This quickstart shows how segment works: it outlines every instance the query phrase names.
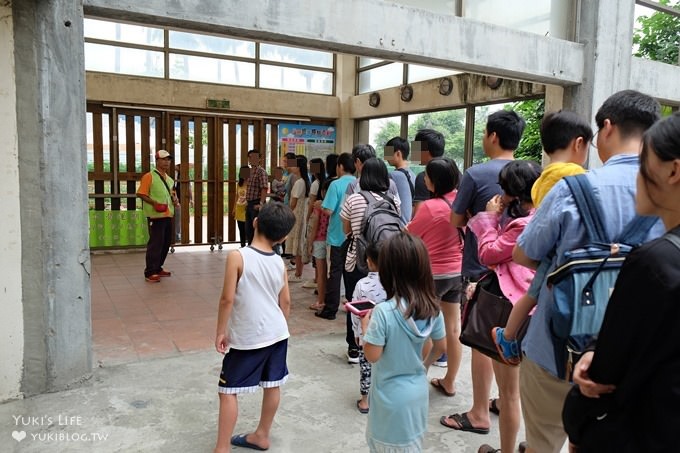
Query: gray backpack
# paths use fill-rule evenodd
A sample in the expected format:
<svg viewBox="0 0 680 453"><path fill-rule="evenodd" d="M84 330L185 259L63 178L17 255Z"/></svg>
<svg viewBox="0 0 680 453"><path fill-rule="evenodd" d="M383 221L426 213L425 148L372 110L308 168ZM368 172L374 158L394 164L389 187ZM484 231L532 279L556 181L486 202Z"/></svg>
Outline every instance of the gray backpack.
<svg viewBox="0 0 680 453"><path fill-rule="evenodd" d="M403 229L404 224L400 216L395 203L391 196L385 193L374 192L382 198L378 200L374 197L372 192L362 191L358 192L364 197L367 202L367 207L361 225L361 233L355 236L354 239L356 254L356 268L367 275L369 271L366 259L366 249L369 244L378 244Z"/></svg>

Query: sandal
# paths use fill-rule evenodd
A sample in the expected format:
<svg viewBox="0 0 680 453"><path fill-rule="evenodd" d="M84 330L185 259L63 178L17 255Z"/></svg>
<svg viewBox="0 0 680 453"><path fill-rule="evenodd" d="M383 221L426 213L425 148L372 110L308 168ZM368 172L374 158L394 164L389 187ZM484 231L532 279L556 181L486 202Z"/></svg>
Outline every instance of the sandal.
<svg viewBox="0 0 680 453"><path fill-rule="evenodd" d="M440 392L446 396L451 397L455 396L456 392L449 392L442 384L442 380L438 378L434 378L430 380L430 384Z"/></svg>
<svg viewBox="0 0 680 453"><path fill-rule="evenodd" d="M469 432L480 434L488 434L490 430L489 428L482 428L474 427L471 423L466 413L459 414L457 413L447 416L442 416L440 419L440 424L448 428L460 431L464 431ZM449 424L446 420L453 420L459 426L454 426Z"/></svg>
<svg viewBox="0 0 680 453"><path fill-rule="evenodd" d="M489 400L489 412L490 412L498 416L500 415L500 409L497 404L498 400L498 398L494 398Z"/></svg>
<svg viewBox="0 0 680 453"><path fill-rule="evenodd" d="M320 304L317 302L315 303L310 305L308 308L315 311L322 310L325 306L325 304Z"/></svg>

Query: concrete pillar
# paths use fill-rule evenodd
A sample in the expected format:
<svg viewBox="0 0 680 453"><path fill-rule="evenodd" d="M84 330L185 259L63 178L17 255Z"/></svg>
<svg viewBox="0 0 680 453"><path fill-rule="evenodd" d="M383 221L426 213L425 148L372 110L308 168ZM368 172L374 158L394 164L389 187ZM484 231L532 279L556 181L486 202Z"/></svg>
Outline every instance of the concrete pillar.
<svg viewBox="0 0 680 453"><path fill-rule="evenodd" d="M579 2L579 28L576 39L585 46L585 58L584 75L582 84L566 89L564 107L580 113L594 122L594 115L605 99L615 92L629 88L630 84L634 11L634 1L621 2L616 0L593 0ZM602 166L595 150L591 150L588 163L589 168Z"/></svg>
<svg viewBox="0 0 680 453"><path fill-rule="evenodd" d="M76 0L23 0L12 3L16 92L16 108L21 239L21 255L15 262L20 267L21 301L23 313L23 375L21 381L21 392L25 395L65 389L91 372L90 269L88 238L87 176L85 146L85 104L82 1ZM6 349L6 331L1 329L0 349ZM14 239L3 236L3 241Z"/></svg>
<svg viewBox="0 0 680 453"><path fill-rule="evenodd" d="M0 123L3 129L3 138L0 143L0 206L2 206L3 216L0 227L0 269L0 345L0 401L16 398L21 395L21 382L24 348L24 325L22 309L22 291L21 254L22 238L19 197L19 161L17 137L16 91L12 10L8 3L0 3L0 75Z"/></svg>
<svg viewBox="0 0 680 453"><path fill-rule="evenodd" d="M336 94L340 102L339 115L336 124L337 128L336 135L336 153L350 152L354 142L354 121L352 118L351 105L349 101L356 92L356 56L345 54L337 54L336 57Z"/></svg>

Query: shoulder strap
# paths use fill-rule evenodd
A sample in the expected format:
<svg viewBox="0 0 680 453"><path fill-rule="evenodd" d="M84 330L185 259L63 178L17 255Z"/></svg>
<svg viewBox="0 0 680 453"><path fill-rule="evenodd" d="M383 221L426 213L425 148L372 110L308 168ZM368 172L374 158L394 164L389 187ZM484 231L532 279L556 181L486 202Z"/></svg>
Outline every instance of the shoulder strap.
<svg viewBox="0 0 680 453"><path fill-rule="evenodd" d="M623 243L635 247L643 243L650 230L658 220L658 217L653 217L636 215L624 228L620 235L617 237L616 242Z"/></svg>
<svg viewBox="0 0 680 453"><path fill-rule="evenodd" d="M415 188L410 176L409 172L405 169L401 168L396 169L396 170L404 174L408 182L412 197L414 196Z"/></svg>
<svg viewBox="0 0 680 453"><path fill-rule="evenodd" d="M672 233L668 233L663 236L664 240L665 239L675 246L677 248L680 250L680 237Z"/></svg>
<svg viewBox="0 0 680 453"><path fill-rule="evenodd" d="M164 177L155 169L154 170L154 171L160 178L169 194L172 195L171 191Z"/></svg>
<svg viewBox="0 0 680 453"><path fill-rule="evenodd" d="M601 206L593 194L593 189L585 174L570 176L563 178L574 196L577 208L586 226L586 231L591 242L606 244L610 242L607 237L606 231L602 222L604 217Z"/></svg>

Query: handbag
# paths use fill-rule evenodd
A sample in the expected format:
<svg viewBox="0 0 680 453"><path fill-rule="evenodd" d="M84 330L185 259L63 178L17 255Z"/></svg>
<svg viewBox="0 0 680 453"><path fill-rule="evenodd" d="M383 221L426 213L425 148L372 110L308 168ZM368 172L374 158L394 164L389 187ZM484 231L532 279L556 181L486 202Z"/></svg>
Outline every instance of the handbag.
<svg viewBox="0 0 680 453"><path fill-rule="evenodd" d="M472 297L465 305L463 309L460 342L471 347L499 362L503 362L500 358L491 334L491 329L498 326L502 327L506 325L513 305L503 294L496 273L492 271L480 277ZM530 318L526 319L518 331L516 340L520 343L527 331Z"/></svg>

